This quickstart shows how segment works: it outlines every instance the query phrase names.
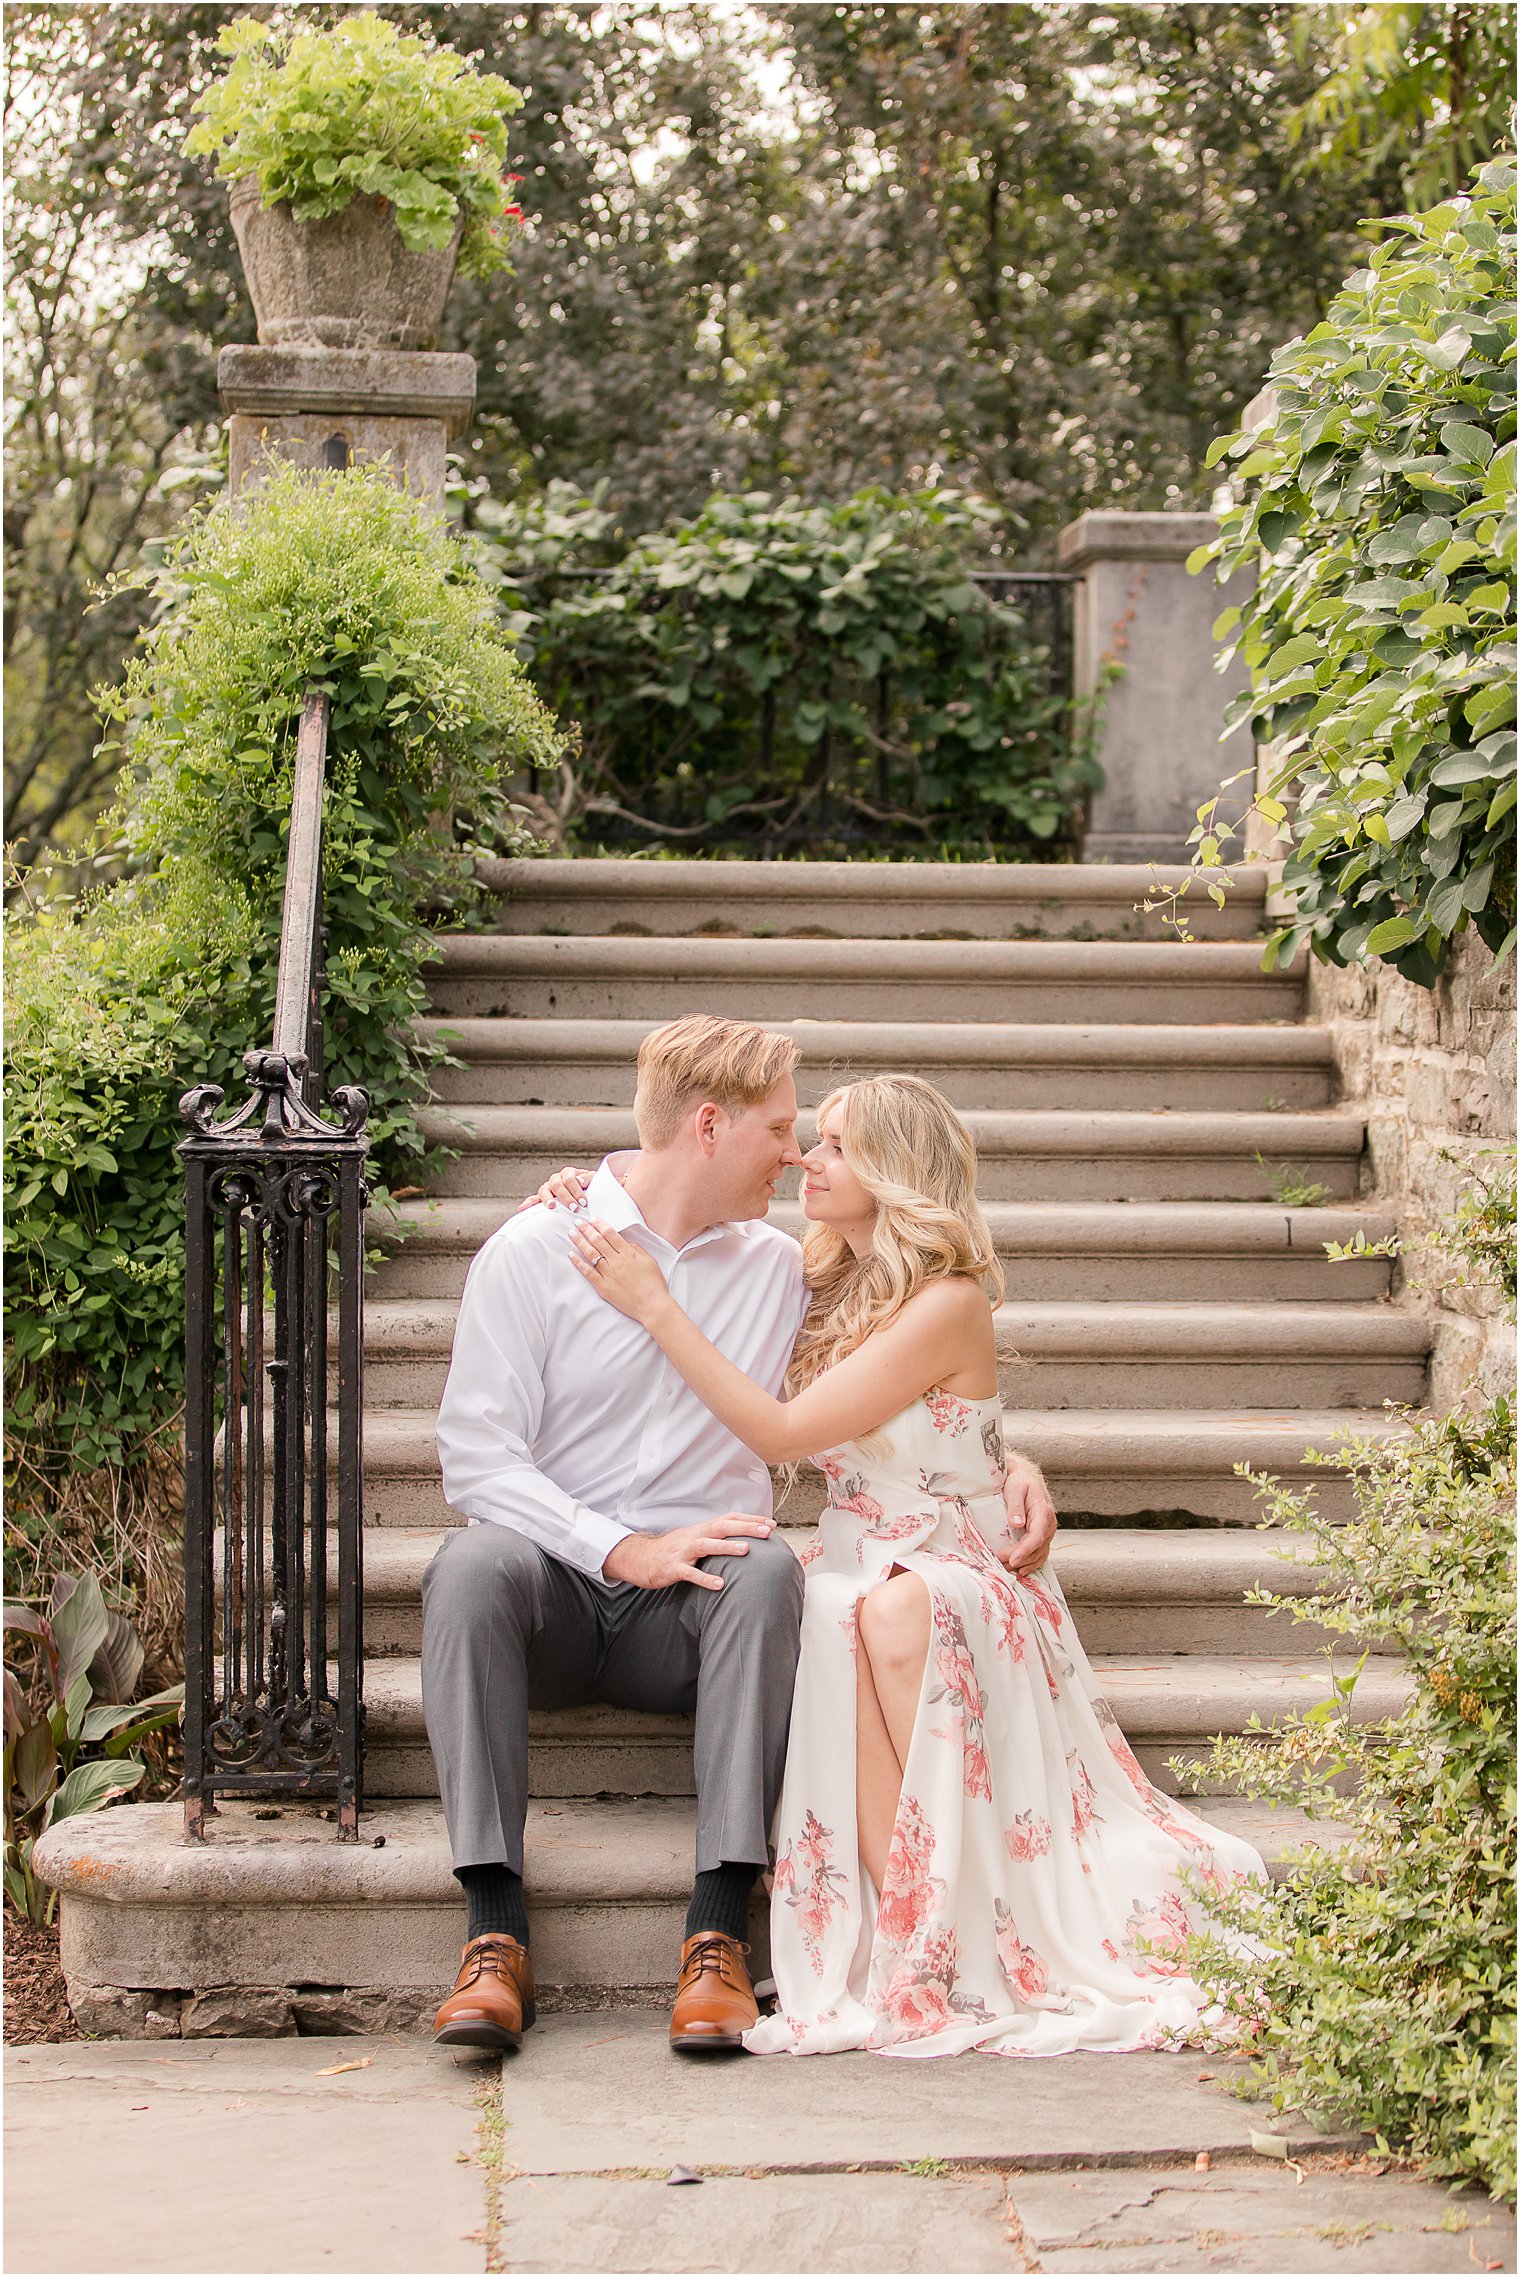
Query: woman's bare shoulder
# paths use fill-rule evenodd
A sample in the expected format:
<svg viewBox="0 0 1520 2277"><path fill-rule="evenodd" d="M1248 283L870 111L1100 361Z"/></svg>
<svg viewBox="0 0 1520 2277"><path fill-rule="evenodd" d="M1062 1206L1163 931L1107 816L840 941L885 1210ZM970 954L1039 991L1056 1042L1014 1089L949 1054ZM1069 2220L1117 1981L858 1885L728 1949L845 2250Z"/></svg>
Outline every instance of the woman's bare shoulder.
<svg viewBox="0 0 1520 2277"><path fill-rule="evenodd" d="M970 1276L945 1274L930 1280L908 1299L898 1318L938 1330L951 1330L965 1324L978 1324L986 1319L991 1303L985 1290Z"/></svg>

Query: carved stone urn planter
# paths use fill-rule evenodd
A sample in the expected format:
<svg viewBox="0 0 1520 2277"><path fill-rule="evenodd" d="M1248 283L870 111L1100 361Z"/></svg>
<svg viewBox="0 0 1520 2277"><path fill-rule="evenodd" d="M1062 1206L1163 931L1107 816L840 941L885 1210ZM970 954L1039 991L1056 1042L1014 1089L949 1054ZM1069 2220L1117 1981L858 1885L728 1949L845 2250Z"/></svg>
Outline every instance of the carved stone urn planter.
<svg viewBox="0 0 1520 2277"><path fill-rule="evenodd" d="M453 278L464 215L448 247L414 252L403 244L389 200L360 196L341 212L320 221L297 223L285 203L263 209L258 181L250 176L235 181L230 192L231 217L256 314L260 344L268 346L426 350L434 344Z"/></svg>

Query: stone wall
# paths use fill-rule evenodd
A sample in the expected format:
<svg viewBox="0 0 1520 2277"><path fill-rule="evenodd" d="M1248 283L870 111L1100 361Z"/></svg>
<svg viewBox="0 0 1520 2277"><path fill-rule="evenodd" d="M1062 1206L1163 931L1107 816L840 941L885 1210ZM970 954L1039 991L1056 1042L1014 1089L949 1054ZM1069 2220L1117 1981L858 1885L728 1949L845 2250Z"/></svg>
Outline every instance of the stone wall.
<svg viewBox="0 0 1520 2277"><path fill-rule="evenodd" d="M1398 1303L1423 1310L1435 1323L1430 1399L1438 1411L1504 1389L1514 1376L1514 1329L1496 1292L1485 1286L1463 1285L1458 1265L1438 1247L1439 1234L1482 1167L1484 1152L1514 1139L1516 1066L1515 959L1500 966L1471 934L1457 941L1446 975L1433 992L1413 985L1385 966L1346 971L1311 963L1310 1015L1332 1031L1344 1100L1365 1109L1374 1190L1399 1216L1403 1248Z"/></svg>

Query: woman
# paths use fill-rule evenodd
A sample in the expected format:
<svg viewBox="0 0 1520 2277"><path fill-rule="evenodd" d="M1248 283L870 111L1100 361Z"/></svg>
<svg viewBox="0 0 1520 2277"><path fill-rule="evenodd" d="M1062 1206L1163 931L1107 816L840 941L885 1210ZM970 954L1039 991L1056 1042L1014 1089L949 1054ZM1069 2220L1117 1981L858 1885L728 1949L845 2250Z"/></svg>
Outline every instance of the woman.
<svg viewBox="0 0 1520 2277"><path fill-rule="evenodd" d="M924 2057L973 2048L1026 2056L1150 2047L1197 2019L1202 1997L1182 1971L1189 1916L1181 1875L1215 1884L1263 1873L1257 1855L1152 1788L1100 1695L1054 1578L1008 1574L988 1546L1003 1524L994 1312L1003 1280L975 1191L975 1152L965 1124L935 1089L913 1076L883 1075L839 1089L819 1109L819 1143L804 1161L805 1265L812 1298L782 1400L773 1399L712 1347L671 1298L654 1260L602 1225L576 1230L579 1269L610 1303L643 1324L703 1401L753 1451L774 1464L810 1455L828 1480L828 1501L809 1563L797 1690L776 1837L770 1942L779 2008L745 2036L756 2052L824 2053L853 2048Z"/></svg>

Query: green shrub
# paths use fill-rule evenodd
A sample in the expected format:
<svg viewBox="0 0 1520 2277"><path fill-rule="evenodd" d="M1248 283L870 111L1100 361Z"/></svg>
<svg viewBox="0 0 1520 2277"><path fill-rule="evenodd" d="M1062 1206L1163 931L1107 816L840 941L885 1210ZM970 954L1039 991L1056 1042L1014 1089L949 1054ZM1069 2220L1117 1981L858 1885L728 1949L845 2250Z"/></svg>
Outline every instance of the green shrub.
<svg viewBox="0 0 1520 2277"><path fill-rule="evenodd" d="M1445 2175L1480 2180L1498 2195L1514 2196L1516 1755L1514 1707L1516 1445L1513 1404L1502 1398L1481 1413L1422 1422L1396 1442L1344 1444L1318 1459L1349 1472L1357 1515L1343 1527L1321 1518L1312 1495L1265 1481L1266 1523L1299 1533L1323 1582L1309 1598L1253 1590L1250 1600L1340 1634L1360 1656L1324 1706L1284 1720L1269 1737L1217 1739L1206 1767L1209 1783L1350 1827L1349 1848L1306 1854L1271 1893L1206 1897L1224 1930L1249 1934L1255 1949L1209 1933L1193 1942L1194 1973L1243 2023L1256 2077L1279 2108L1324 2108ZM1513 1287L1514 1187L1496 1179L1457 1229L1453 1243L1477 1273ZM1384 1722L1356 1725L1347 1713L1368 1651L1392 1647L1403 1656L1412 1683L1408 1706ZM1498 1220L1507 1213L1509 1243L1498 1274Z"/></svg>
<svg viewBox="0 0 1520 2277"><path fill-rule="evenodd" d="M497 583L539 692L580 724L581 754L556 817L575 839L628 844L672 841L691 851L758 850L1002 853L1047 859L1075 856L1087 793L1098 778L1089 754L1073 745L1065 704L1051 684L1048 653L1019 614L970 581L966 568L1003 519L985 503L944 490L899 497L871 489L829 506L753 494L714 497L694 520L627 542L597 502L554 484L543 499L510 508L487 501L475 509L484 572Z"/></svg>
<svg viewBox="0 0 1520 2277"><path fill-rule="evenodd" d="M1483 166L1470 195L1374 227L1386 236L1335 297L1325 321L1281 350L1270 368L1276 406L1263 425L1214 444L1241 495L1222 515L1221 537L1193 560L1259 573L1252 599L1220 617L1215 634L1251 666L1252 690L1231 708L1269 744L1267 782L1256 807L1291 840L1283 881L1297 896L1294 918L1274 935L1267 956L1287 961L1305 940L1322 959L1343 965L1379 955L1422 986L1436 979L1454 936L1470 926L1500 955L1513 946L1515 919L1515 164L1512 159ZM1217 806L1203 811L1194 838L1206 883L1235 832L1219 823Z"/></svg>
<svg viewBox="0 0 1520 2277"><path fill-rule="evenodd" d="M304 688L324 687L331 699L325 851L327 1086L358 1082L371 1094L372 1183L381 1192L416 1183L428 1159L415 1114L439 1051L416 1036L431 916L470 913L472 847L519 843L503 786L511 771L555 760L557 733L501 634L490 598L436 522L377 471L310 477L285 470L197 522L165 563L174 605L145 642L112 706L129 766L117 823L129 873L108 891L33 911L23 890L7 921L8 1144L5 1167L12 1542L45 1566L45 1536L78 1473L141 1468L183 1397L183 1257L180 1092L203 1080L240 1094L244 1051L267 1038L273 1002L295 735Z"/></svg>
<svg viewBox="0 0 1520 2277"><path fill-rule="evenodd" d="M504 175L508 117L522 106L521 94L500 76L477 73L459 56L368 12L351 12L329 29L284 33L254 19L228 25L219 39L231 67L197 105L202 122L185 139L191 154L215 153L222 176L257 178L266 207L285 201L298 222L317 221L344 210L360 194L390 199L403 242L413 250L447 247L463 214L460 271L481 277L507 264L502 232L506 219L516 216Z"/></svg>

